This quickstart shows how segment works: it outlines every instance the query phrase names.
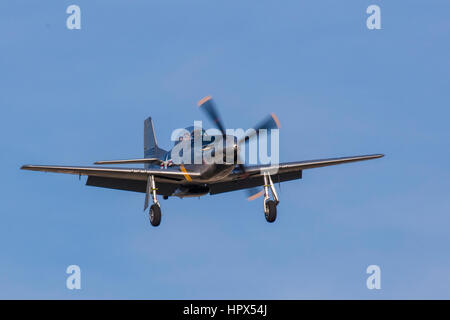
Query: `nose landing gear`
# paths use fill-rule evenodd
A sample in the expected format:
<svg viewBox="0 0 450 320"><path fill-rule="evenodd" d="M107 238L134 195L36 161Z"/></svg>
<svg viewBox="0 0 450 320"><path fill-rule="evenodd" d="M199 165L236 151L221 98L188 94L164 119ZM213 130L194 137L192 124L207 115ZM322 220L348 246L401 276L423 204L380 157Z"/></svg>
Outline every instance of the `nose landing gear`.
<svg viewBox="0 0 450 320"><path fill-rule="evenodd" d="M267 222L272 223L276 220L277 214L277 206L279 202L279 199L277 194L272 180L269 173L265 172L264 173L264 209L265 217ZM270 187L274 200L270 200L269 191L269 187Z"/></svg>

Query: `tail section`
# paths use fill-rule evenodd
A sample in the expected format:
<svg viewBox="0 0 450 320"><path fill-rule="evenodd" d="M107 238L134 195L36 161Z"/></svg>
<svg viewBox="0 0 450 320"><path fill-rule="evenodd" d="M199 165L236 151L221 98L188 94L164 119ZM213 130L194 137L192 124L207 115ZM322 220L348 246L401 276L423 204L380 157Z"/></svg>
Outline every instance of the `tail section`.
<svg viewBox="0 0 450 320"><path fill-rule="evenodd" d="M144 157L147 158L157 158L162 159L165 155L168 152L158 147L156 138L153 126L152 118L150 117L144 121Z"/></svg>

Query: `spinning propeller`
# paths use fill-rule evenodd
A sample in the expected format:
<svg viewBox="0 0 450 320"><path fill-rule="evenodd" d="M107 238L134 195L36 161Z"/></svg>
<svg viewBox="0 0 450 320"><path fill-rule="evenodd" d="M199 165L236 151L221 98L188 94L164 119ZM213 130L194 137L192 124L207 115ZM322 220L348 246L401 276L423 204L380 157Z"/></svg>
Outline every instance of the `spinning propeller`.
<svg viewBox="0 0 450 320"><path fill-rule="evenodd" d="M226 135L225 126L220 116L216 106L211 96L206 96L198 102L198 106L205 112L208 117L220 131L225 138ZM273 129L281 127L280 123L278 119L274 113L269 115L254 127L254 131L248 136L242 137L238 142L238 144L245 143L255 136L258 138L260 129ZM253 200L257 198L263 194L263 191L259 188L252 188L248 190L249 195L247 200ZM240 170L243 175L246 175L246 169L244 164L240 163L238 165Z"/></svg>

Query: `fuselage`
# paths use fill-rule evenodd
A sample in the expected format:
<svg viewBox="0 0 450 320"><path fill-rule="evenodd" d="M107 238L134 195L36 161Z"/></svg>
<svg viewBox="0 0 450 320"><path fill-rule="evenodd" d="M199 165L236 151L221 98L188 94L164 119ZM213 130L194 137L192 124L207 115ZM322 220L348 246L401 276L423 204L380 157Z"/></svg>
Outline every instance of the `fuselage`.
<svg viewBox="0 0 450 320"><path fill-rule="evenodd" d="M191 128L186 129L191 129L190 133L175 143L174 147L164 155L161 159L166 167L180 167L180 170L187 172L199 172L201 176L195 177L191 177L186 173L186 182L182 184L174 191L173 196L184 197L196 197L208 194L210 190L208 184L220 181L229 175L235 169L239 156L239 148L236 137L232 136L219 136L220 139L209 137L205 141L203 138L204 132L200 132L200 136L195 136L195 129ZM195 144L193 139L198 139L202 139ZM184 146L180 145L184 142Z"/></svg>

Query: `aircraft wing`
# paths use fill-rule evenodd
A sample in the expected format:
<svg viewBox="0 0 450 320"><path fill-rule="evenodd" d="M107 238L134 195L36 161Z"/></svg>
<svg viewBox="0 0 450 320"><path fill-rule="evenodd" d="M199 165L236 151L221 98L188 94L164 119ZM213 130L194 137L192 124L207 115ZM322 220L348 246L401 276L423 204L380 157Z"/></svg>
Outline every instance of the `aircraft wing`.
<svg viewBox="0 0 450 320"><path fill-rule="evenodd" d="M246 167L246 173L251 175L260 173L265 171L268 172L272 171L276 169L281 173L314 168L329 166L346 163L368 160L379 158L383 157L383 154L373 154L371 155L364 155L347 157L333 158L293 162L281 163L277 166L268 166L270 165L262 166L250 166Z"/></svg>
<svg viewBox="0 0 450 320"><path fill-rule="evenodd" d="M190 181L191 177L197 177L201 174L197 172L188 172L182 167L185 171L181 171L180 167L174 168L149 169L131 168L96 167L88 166L84 167L80 166L58 166L36 165L25 165L20 168L24 170L50 172L80 175L87 175L90 177L98 177L119 179L138 180L147 180L148 175L154 175L156 180L177 183L185 181Z"/></svg>
<svg viewBox="0 0 450 320"><path fill-rule="evenodd" d="M277 166L265 165L256 165L246 167L246 171L244 175L238 168L232 172L227 181L219 182L214 184L210 184L211 194L215 194L243 189L252 188L264 185L263 173L268 171L271 175L274 183L298 179L302 179L302 170L327 166L374 159L383 157L383 154L373 154L371 155L366 155L346 157L312 160L293 162L281 163Z"/></svg>

